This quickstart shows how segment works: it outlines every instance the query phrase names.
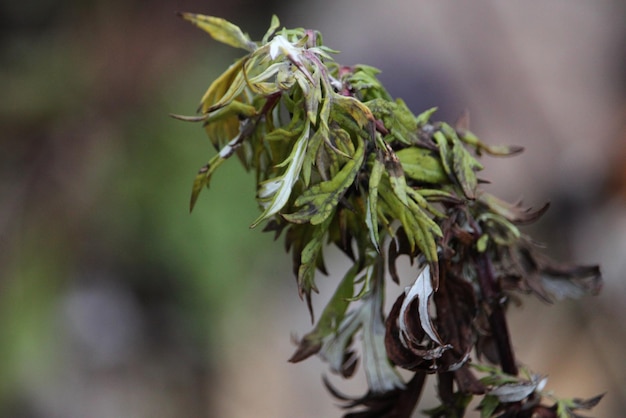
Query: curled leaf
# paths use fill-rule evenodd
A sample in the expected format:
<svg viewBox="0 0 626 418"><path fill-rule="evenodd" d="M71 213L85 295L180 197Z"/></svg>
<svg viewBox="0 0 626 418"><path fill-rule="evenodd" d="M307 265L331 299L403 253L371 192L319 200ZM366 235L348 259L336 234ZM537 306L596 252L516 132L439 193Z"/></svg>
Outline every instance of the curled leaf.
<svg viewBox="0 0 626 418"><path fill-rule="evenodd" d="M506 289L514 289L534 293L543 300L549 303L567 298L578 298L586 294L597 295L602 287L602 280L599 267L595 265L587 266L579 266L556 262L541 254L526 240L522 240L517 244L502 253L509 268L506 272Z"/></svg>
<svg viewBox="0 0 626 418"><path fill-rule="evenodd" d="M352 398L337 391L330 383L325 376L323 380L324 384L328 390L335 398L346 402L342 407L346 409L362 408L356 411L347 413L343 418L378 418L382 417L409 418L413 415L413 412L422 392L426 378L426 373L415 373L404 389L396 389L383 393L374 393L368 392L364 397Z"/></svg>
<svg viewBox="0 0 626 418"><path fill-rule="evenodd" d="M506 383L495 387L489 390L488 393L493 396L497 397L499 401L504 403L517 402L521 401L527 398L537 390L545 385L546 378L542 376L534 375L530 381L525 381L521 380L514 383Z"/></svg>
<svg viewBox="0 0 626 418"><path fill-rule="evenodd" d="M482 192L479 197L479 201L487 206L491 211L504 217L511 222L518 224L526 224L534 222L542 216L549 208L549 203L547 203L539 209L534 211L530 208L522 208L521 203L512 204L500 199L495 196L485 192Z"/></svg>
<svg viewBox="0 0 626 418"><path fill-rule="evenodd" d="M433 326L429 311L429 306L434 290L430 273L430 266L426 265L419 274L413 285L405 290L405 298L400 308L399 318L400 340L408 347L408 341L414 343L418 343L409 327L407 318L414 314L408 307L415 301L417 301L419 320L422 329L430 338L433 341L440 345L444 344Z"/></svg>

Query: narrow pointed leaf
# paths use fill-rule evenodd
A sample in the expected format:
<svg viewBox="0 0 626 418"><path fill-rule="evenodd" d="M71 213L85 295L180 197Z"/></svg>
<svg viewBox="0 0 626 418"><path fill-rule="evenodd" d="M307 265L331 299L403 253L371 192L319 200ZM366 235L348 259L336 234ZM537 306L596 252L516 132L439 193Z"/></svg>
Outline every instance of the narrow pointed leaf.
<svg viewBox="0 0 626 418"><path fill-rule="evenodd" d="M200 193L208 183L208 179L206 173L209 168L209 163L200 169L194 180L192 188L192 194L191 194L189 210L192 212L197 200Z"/></svg>
<svg viewBox="0 0 626 418"><path fill-rule="evenodd" d="M300 264L297 275L298 290L301 297L305 296L312 322L314 319L310 295L312 291L318 292L315 283L315 271L318 266L317 262L321 257L322 249L324 245L323 238L325 237L331 219L329 218L323 223L315 227L308 242L304 247L301 253L301 257Z"/></svg>
<svg viewBox="0 0 626 418"><path fill-rule="evenodd" d="M212 83L203 96L200 103L200 109L202 113L207 113L209 108L221 98L222 98L232 85L234 80L240 73L248 57L242 57L234 63Z"/></svg>
<svg viewBox="0 0 626 418"><path fill-rule="evenodd" d="M262 221L271 217L283 208L287 202L291 194L292 188L298 178L303 163L310 130L307 123L300 137L294 146L289 158L291 162L283 175L277 178L271 179L261 184L258 193L259 200L265 208L264 212L254 221L251 227L254 227Z"/></svg>
<svg viewBox="0 0 626 418"><path fill-rule="evenodd" d="M450 153L449 149L448 140L445 136L441 131L436 131L433 135L433 139L437 145L439 149L440 159L442 166L448 177L452 179L454 175L450 162Z"/></svg>
<svg viewBox="0 0 626 418"><path fill-rule="evenodd" d="M496 156L512 156L516 154L521 153L524 149L523 147L519 146L488 145L480 141L478 137L474 134L468 130L459 129L459 137L461 140L469 145L474 146L477 152L484 151L491 155Z"/></svg>
<svg viewBox="0 0 626 418"><path fill-rule="evenodd" d="M303 360L318 352L322 346L322 341L334 332L336 332L345 315L347 309L350 303L348 299L352 296L354 287L354 281L359 267L355 264L346 274L341 282L338 286L334 294L327 304L318 321L314 329L303 337L300 341L298 348L289 360L291 362L298 362Z"/></svg>
<svg viewBox="0 0 626 418"><path fill-rule="evenodd" d="M193 210L199 194L203 187L208 187L212 174L222 163L232 155L235 150L241 143L242 135L238 135L231 140L228 144L221 149L219 153L212 158L207 164L200 169L194 181L192 188L192 193L190 201L190 212Z"/></svg>
<svg viewBox="0 0 626 418"><path fill-rule="evenodd" d="M383 162L376 158L374 158L369 180L369 192L367 198L366 217L365 221L369 232L370 240L378 251L380 251L378 223L378 188L383 174L384 166Z"/></svg>
<svg viewBox="0 0 626 418"><path fill-rule="evenodd" d="M248 51L254 51L256 48L256 44L250 40L247 34L243 33L240 28L224 19L212 16L189 13L180 13L182 17L208 33L216 40L236 48L241 48Z"/></svg>
<svg viewBox="0 0 626 418"><path fill-rule="evenodd" d="M295 200L295 205L302 208L298 212L290 214L283 215L288 221L297 223L308 222L315 224L321 223L329 217L334 212L341 197L352 183L363 160L364 150L364 142L360 141L359 146L352 157L336 175L333 179L317 184L304 192Z"/></svg>
<svg viewBox="0 0 626 418"><path fill-rule="evenodd" d="M274 14L271 19L270 26L265 34L262 39L261 43L264 44L268 43L269 40L274 34L280 25L280 22L278 17Z"/></svg>
<svg viewBox="0 0 626 418"><path fill-rule="evenodd" d="M406 191L407 187L406 181L402 167L396 155L388 145L385 154L384 161L386 170L389 176L389 180L394 193L403 204L408 206L408 200Z"/></svg>
<svg viewBox="0 0 626 418"><path fill-rule="evenodd" d="M438 108L437 107L433 107L421 113L417 116L416 121L417 125L421 127L422 126L429 122L431 116L436 112Z"/></svg>

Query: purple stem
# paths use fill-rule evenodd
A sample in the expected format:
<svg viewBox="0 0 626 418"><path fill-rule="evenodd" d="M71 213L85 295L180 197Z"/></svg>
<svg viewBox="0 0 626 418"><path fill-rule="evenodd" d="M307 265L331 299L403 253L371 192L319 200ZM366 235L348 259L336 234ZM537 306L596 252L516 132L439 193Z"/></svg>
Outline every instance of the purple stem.
<svg viewBox="0 0 626 418"><path fill-rule="evenodd" d="M476 264L479 282L483 297L489 305L491 312L488 318L497 346L502 369L506 374L515 375L519 374L512 348L504 310L499 300L501 292L498 284L495 279L493 272L493 267L491 261L486 254L479 254L476 258Z"/></svg>

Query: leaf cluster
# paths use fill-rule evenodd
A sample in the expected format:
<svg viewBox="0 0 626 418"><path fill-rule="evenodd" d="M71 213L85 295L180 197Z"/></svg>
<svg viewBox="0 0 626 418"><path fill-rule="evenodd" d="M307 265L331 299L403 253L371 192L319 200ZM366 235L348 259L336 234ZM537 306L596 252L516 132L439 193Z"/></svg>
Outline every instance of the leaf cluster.
<svg viewBox="0 0 626 418"><path fill-rule="evenodd" d="M265 230L284 236L287 252L291 252L299 293L310 307L317 269L325 274L324 249L328 244L338 247L353 261L313 328L300 341L291 361L297 362L317 353L334 372L348 378L354 373L359 359L352 345L359 336L363 347L362 359L369 390L363 398L351 399L327 386L351 408L361 406L365 409L346 416L411 416L427 374L437 374L442 405L430 416L461 416L473 395L485 395L480 407L484 416L519 409L538 398L537 384L514 382L479 380L470 368L472 350L487 363L496 364L515 380L519 370L509 340L504 314L513 291L532 292L547 301L598 292L601 282L597 266L569 266L556 263L541 255L517 226L536 220L548 207L535 211L502 201L481 189L479 156L484 153L497 156L516 155L522 148L485 145L470 130L467 114L455 126L432 119L436 109L428 109L415 116L401 99L394 100L377 79L378 70L365 65L347 66L339 65L317 31L281 28L276 16L260 42L253 41L234 24L219 18L185 13L182 17L209 33L214 39L247 52L211 84L201 100L197 116L177 118L202 123L217 153L199 170L192 187L191 210L217 168L234 155L256 176L256 198L262 213L251 225L265 224ZM389 313L384 312L386 277L400 283L395 261L404 254L417 266L416 278L398 298ZM406 383L397 372L398 367L414 372L414 377ZM566 403L555 410L572 407Z"/></svg>

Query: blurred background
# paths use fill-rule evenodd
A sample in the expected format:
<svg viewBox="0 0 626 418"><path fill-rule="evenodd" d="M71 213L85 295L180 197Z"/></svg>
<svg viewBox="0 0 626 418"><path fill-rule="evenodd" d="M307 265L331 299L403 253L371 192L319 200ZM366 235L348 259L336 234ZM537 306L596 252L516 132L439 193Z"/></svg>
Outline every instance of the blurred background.
<svg viewBox="0 0 626 418"><path fill-rule="evenodd" d="M547 253L561 260L601 264L606 284L601 295L548 306L529 298L511 313L511 333L519 360L549 377L548 388L563 396L587 397L608 392L593 416L617 416L626 409L626 279L626 5L617 0L471 1L270 1L21 0L0 2L0 177L0 417L339 417L339 408L320 383L326 367L315 358L294 366L286 361L295 349L290 334L303 335L311 328L305 304L299 301L288 257L273 236L247 227L257 217L253 181L233 159L217 172L210 191L203 193L192 216L187 213L192 178L213 152L200 125L171 120L169 113L192 114L207 86L240 54L176 17L176 10L224 16L259 40L275 12L283 25L320 29L328 46L340 50L339 63L375 65L392 94L404 98L415 113L437 104L437 118L452 121L469 108L473 129L486 143L523 145L527 152L513 159L484 159L490 190L504 198L537 207L550 200L552 210L528 232L545 244ZM344 270L346 262L336 252L328 251L330 276L318 278L321 294L314 299L318 313ZM364 385L333 380L343 391L360 396ZM436 403L427 392L423 407Z"/></svg>

